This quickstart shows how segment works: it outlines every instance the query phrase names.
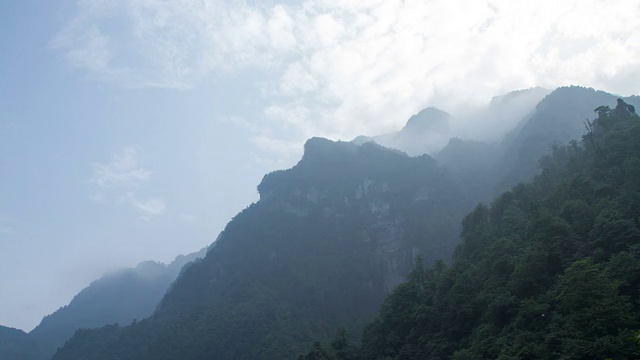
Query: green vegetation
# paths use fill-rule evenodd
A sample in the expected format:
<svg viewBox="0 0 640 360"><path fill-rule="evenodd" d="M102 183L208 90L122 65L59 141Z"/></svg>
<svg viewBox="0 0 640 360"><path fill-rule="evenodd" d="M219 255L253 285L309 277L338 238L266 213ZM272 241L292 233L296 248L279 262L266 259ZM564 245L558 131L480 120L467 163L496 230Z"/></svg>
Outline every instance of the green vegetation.
<svg viewBox="0 0 640 360"><path fill-rule="evenodd" d="M617 108L598 107L596 120L587 124L588 132L580 143L575 141L564 147L555 147L553 153L541 160L543 171L532 183L519 185L494 200L490 207L479 205L463 220L460 244L449 267L440 262L426 269L419 263L409 277L384 302L377 318L365 328L361 345L345 358L334 346L325 348L319 343L302 359L613 359L638 358L638 330L640 324L640 119L627 104L619 100Z"/></svg>

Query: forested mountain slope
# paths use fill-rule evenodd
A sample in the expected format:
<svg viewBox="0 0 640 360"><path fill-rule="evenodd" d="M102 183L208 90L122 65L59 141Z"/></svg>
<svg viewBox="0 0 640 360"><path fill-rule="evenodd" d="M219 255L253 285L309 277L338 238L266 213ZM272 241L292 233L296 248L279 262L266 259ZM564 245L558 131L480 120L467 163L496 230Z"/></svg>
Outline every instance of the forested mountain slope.
<svg viewBox="0 0 640 360"><path fill-rule="evenodd" d="M582 141L559 147L541 161L543 171L532 183L518 185L495 199L490 206L481 205L466 216L462 224L462 241L450 266L440 263L426 269L419 263L406 282L399 286L385 301L377 318L366 327L361 347L350 344L341 330L331 346L316 345L303 359L613 359L638 358L636 331L640 328L640 149L640 119L631 107L619 99L615 110L605 106L597 108L598 118L591 123Z"/></svg>
<svg viewBox="0 0 640 360"><path fill-rule="evenodd" d="M306 142L303 159L292 169L267 174L259 186L260 200L236 216L228 225L205 258L186 269L167 295L154 315L125 328L112 326L93 331L80 331L55 355L54 359L278 359L295 358L316 339L328 338L338 325L357 331L374 316L383 299L413 269L415 256L422 253L427 263L450 255L457 240L460 218L470 207L446 172L427 156L413 158L371 143L360 145L315 138Z"/></svg>
<svg viewBox="0 0 640 360"><path fill-rule="evenodd" d="M589 88L574 86L557 88L536 105L535 111L505 138L501 145L501 157L498 161L496 169L500 179L497 189L503 191L520 182L531 180L533 176L539 173L538 160L543 156L549 154L551 146L565 144L571 140L580 139L585 130L585 120L593 118L593 109L601 105L615 107L618 96ZM640 98L636 96L623 99L632 105L640 107Z"/></svg>

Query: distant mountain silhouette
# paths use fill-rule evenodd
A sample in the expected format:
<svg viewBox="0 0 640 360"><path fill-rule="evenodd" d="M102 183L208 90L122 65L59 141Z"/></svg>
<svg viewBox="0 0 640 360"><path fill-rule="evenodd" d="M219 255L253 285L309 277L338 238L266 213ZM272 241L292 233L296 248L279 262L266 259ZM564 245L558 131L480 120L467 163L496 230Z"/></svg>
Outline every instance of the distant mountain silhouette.
<svg viewBox="0 0 640 360"><path fill-rule="evenodd" d="M28 334L19 330L4 328L0 340L0 359L11 358L9 350L23 349L24 359L49 359L79 328L94 328L116 323L123 325L127 325L136 320L140 320L151 315L162 297L178 276L184 265L206 255L206 248L188 255L180 255L171 264L167 265L152 261L142 262L134 268L122 269L105 275L78 293L69 304L44 317L39 325Z"/></svg>
<svg viewBox="0 0 640 360"><path fill-rule="evenodd" d="M374 136L358 136L352 142L359 144L370 141L375 142L386 147L400 150L414 156L425 154L434 155L443 148L452 137L460 137L484 141L488 139L497 139L517 125L521 120L532 112L539 101L551 91L540 87L515 91L503 95L494 97L488 105L469 114L464 114L462 118L454 118L446 112L433 107L427 107L411 117L400 131ZM463 132L459 127L463 125L467 128Z"/></svg>
<svg viewBox="0 0 640 360"><path fill-rule="evenodd" d="M420 155L431 152L442 147L448 138L450 133L450 122L451 116L447 113L436 108L429 107L410 117L405 126L400 131L371 137L363 136L359 136L353 140L354 143L359 144L371 141L375 142L386 147L402 150L408 154L414 156Z"/></svg>
<svg viewBox="0 0 640 360"><path fill-rule="evenodd" d="M38 360L43 359L42 351L36 341L33 340L28 334L21 330L2 326L0 326L0 359L5 360Z"/></svg>

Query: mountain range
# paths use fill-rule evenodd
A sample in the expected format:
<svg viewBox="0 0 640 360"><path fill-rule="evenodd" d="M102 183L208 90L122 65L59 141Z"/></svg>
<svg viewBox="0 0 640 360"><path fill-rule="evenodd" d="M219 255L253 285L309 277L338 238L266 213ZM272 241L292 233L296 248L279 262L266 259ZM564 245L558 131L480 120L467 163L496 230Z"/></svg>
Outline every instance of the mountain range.
<svg viewBox="0 0 640 360"><path fill-rule="evenodd" d="M360 137L351 142L335 142L319 138L308 139L302 159L295 167L267 174L258 187L261 199L236 215L203 258L193 262L177 275L182 264L169 265L174 276L157 275L158 285L140 286L132 275L117 275L123 285L117 293L125 294L132 288L154 295L143 303L133 294L118 305L123 316L99 317L111 303L106 286L92 285L76 296L70 305L47 317L29 335L4 328L0 335L0 344L37 343L49 354L77 329L120 323L92 330L78 330L52 359L288 359L307 352L317 341L329 342L338 327L355 336L356 343L366 324L374 318L388 295L423 263L428 268L450 262L465 227L463 220L478 202L487 202L520 182L527 182L540 173L539 160L556 146L580 139L599 105L614 107L619 97L589 88L567 87L550 91L538 88L497 97L487 108L476 114L476 122L495 127L498 122L512 124L513 128L500 139L464 134L450 138L456 131L456 117L430 107L413 116L399 132L372 137ZM145 263L136 273L161 274L155 263ZM622 101L640 107L640 97L623 98ZM87 321L75 321L81 312Z"/></svg>

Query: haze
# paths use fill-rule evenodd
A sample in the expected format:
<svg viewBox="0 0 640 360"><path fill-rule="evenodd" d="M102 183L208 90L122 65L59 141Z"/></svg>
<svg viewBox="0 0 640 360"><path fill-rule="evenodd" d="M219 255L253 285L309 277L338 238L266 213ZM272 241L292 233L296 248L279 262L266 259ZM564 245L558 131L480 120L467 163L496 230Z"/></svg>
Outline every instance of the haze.
<svg viewBox="0 0 640 360"><path fill-rule="evenodd" d="M635 1L540 1L524 4L507 1L342 1L265 1L261 3L233 1L34 1L0 3L0 74L0 324L29 331L47 314L68 303L74 294L105 272L150 259L169 262L178 254L193 252L213 242L229 218L258 198L255 187L266 172L294 165L301 155L303 141L312 136L349 140L358 135L375 135L399 130L411 115L430 105L468 120L455 126L464 136L494 139L514 125L492 122L490 127L478 126L478 120L462 116L470 109L486 104L495 95L536 86L552 89L564 85L584 85L622 95L639 94L640 77L640 5Z"/></svg>

